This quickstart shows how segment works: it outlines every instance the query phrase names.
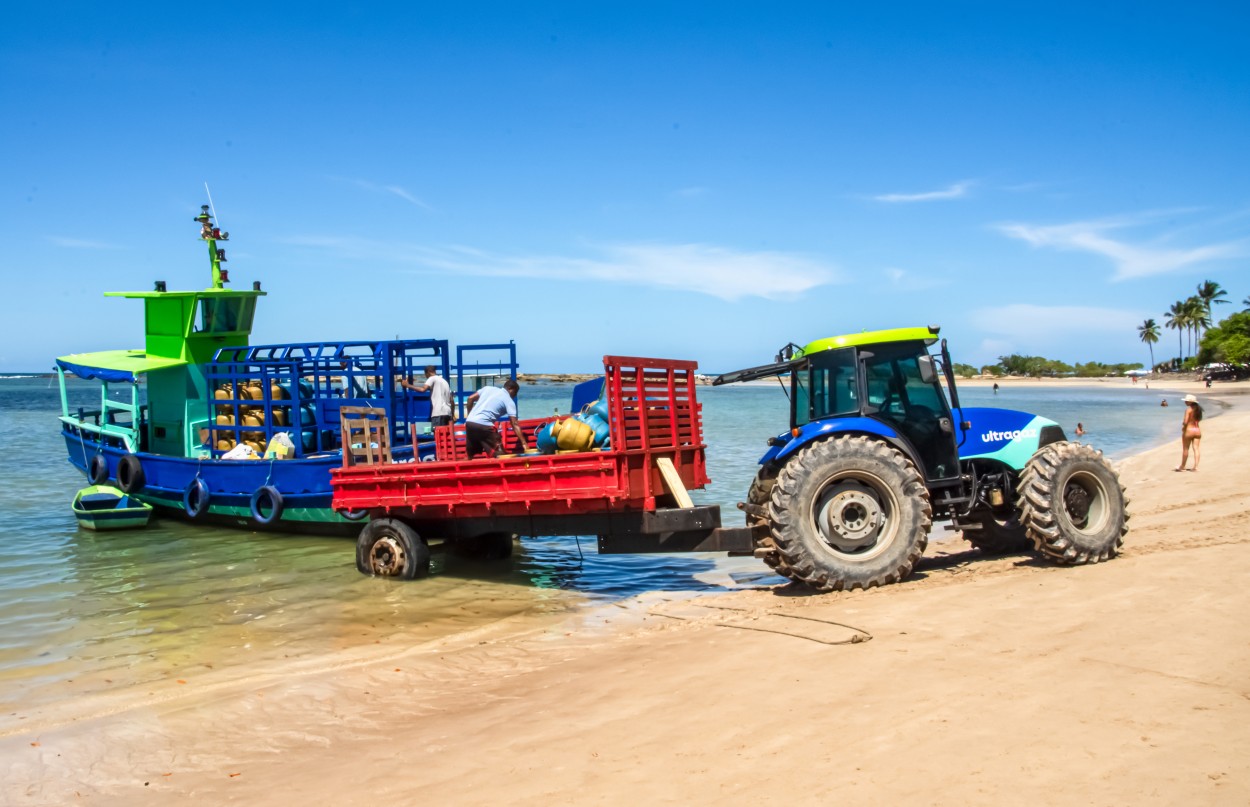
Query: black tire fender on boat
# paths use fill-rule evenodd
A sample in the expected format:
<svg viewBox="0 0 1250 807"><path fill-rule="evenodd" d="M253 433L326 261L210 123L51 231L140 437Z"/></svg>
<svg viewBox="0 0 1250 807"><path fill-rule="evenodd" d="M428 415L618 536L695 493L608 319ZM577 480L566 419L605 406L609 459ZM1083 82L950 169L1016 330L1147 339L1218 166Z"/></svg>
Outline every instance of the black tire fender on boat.
<svg viewBox="0 0 1250 807"><path fill-rule="evenodd" d="M198 519L208 511L211 495L208 487L201 477L196 477L187 486L183 494L183 506L185 514L192 520Z"/></svg>
<svg viewBox="0 0 1250 807"><path fill-rule="evenodd" d="M268 526L280 520L284 509L284 501L281 492L272 485L264 485L256 490L252 495L250 502L250 513L253 520L260 526ZM269 510L268 516L265 513L265 509Z"/></svg>
<svg viewBox="0 0 1250 807"><path fill-rule="evenodd" d="M87 467L87 473L88 481L93 485L101 485L108 481L109 477L109 464L106 456L100 452L91 457Z"/></svg>
<svg viewBox="0 0 1250 807"><path fill-rule="evenodd" d="M119 460L116 476L119 488L127 493L134 493L142 490L146 483L145 474L141 463L138 457L132 454L126 454Z"/></svg>

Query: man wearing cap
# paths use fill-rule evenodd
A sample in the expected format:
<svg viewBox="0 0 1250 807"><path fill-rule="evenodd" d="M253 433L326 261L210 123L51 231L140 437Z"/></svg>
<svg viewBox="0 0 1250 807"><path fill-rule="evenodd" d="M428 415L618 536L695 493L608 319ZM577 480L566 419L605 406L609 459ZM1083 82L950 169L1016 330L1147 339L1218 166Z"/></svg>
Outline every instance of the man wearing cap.
<svg viewBox="0 0 1250 807"><path fill-rule="evenodd" d="M515 401L520 387L514 379L507 379L502 388L487 386L470 395L465 404L471 408L466 421L466 452L470 459L484 453L491 457L497 456L502 439L494 426L504 416L511 418L512 427L523 453L529 449L519 422Z"/></svg>
<svg viewBox="0 0 1250 807"><path fill-rule="evenodd" d="M424 385L416 385L407 380L401 380L401 385L405 388L430 395L431 409L431 425L435 427L450 425L452 418L452 397L448 382L442 377L437 374L437 368L431 365L425 367L426 379Z"/></svg>

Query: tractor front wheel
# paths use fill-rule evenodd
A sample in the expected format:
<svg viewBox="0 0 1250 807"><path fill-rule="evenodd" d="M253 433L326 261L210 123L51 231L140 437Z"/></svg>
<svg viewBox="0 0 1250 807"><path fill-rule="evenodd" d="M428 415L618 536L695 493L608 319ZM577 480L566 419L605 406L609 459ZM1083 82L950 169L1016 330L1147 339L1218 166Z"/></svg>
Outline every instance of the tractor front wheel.
<svg viewBox="0 0 1250 807"><path fill-rule="evenodd" d="M787 576L819 591L865 589L898 581L909 575L925 549L932 520L932 511L927 490L917 468L901 453L882 441L860 436L842 436L813 443L797 451L782 468L773 487L769 504L772 538Z"/></svg>
<svg viewBox="0 0 1250 807"><path fill-rule="evenodd" d="M1022 521L1036 549L1046 556L1064 565L1095 563L1114 557L1122 546L1128 518L1126 496L1117 474L1101 452L1087 445L1070 442L1048 444L1034 454L1021 477L1018 502Z"/></svg>

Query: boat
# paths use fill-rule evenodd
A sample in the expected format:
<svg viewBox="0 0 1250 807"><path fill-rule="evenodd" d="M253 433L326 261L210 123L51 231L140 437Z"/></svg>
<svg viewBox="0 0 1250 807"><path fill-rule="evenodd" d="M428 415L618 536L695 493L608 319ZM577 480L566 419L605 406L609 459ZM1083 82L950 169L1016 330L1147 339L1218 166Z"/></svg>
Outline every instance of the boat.
<svg viewBox="0 0 1250 807"><path fill-rule="evenodd" d="M106 485L92 485L79 490L70 505L81 527L93 530L113 530L143 527L147 525L153 510L152 506L133 497L118 488Z"/></svg>
<svg viewBox="0 0 1250 807"><path fill-rule="evenodd" d="M331 507L330 469L342 465L340 410L366 408L387 420L396 461L418 461L435 456L429 395L399 382L425 376L425 367L433 364L450 384L457 413L474 390L517 375L515 343L451 346L446 339L363 340L249 345L257 303L267 294L256 280L249 289L230 288L224 245L230 235L217 227L207 204L195 218L208 251L212 285L203 290L173 291L160 279L149 292L105 292L105 296L143 301L144 345L141 349L78 353L56 358L61 404L60 424L70 462L95 486L112 482L131 497L154 507L159 515L219 526L306 533L354 534L360 514L339 515ZM99 409L70 408L66 376L95 381L100 385ZM362 294L360 311L378 303L376 295ZM335 306L348 311L350 300L335 300Z"/></svg>

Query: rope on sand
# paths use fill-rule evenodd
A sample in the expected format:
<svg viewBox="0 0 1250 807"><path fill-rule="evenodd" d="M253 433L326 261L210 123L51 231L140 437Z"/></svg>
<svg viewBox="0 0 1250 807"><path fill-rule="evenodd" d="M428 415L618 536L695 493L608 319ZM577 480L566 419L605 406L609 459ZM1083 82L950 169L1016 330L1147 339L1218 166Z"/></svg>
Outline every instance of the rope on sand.
<svg viewBox="0 0 1250 807"><path fill-rule="evenodd" d="M770 628L732 623L717 622L712 624L721 627L779 634L812 641L829 646L864 643L874 638L870 632L861 628L834 621L812 617L765 611L764 615L790 619L806 620L848 629L855 633L850 638L834 641L830 641L799 633ZM744 612L749 609L736 607L704 604L691 602L687 604L697 607ZM692 621L691 617L686 617L649 610L649 614L685 621Z"/></svg>

